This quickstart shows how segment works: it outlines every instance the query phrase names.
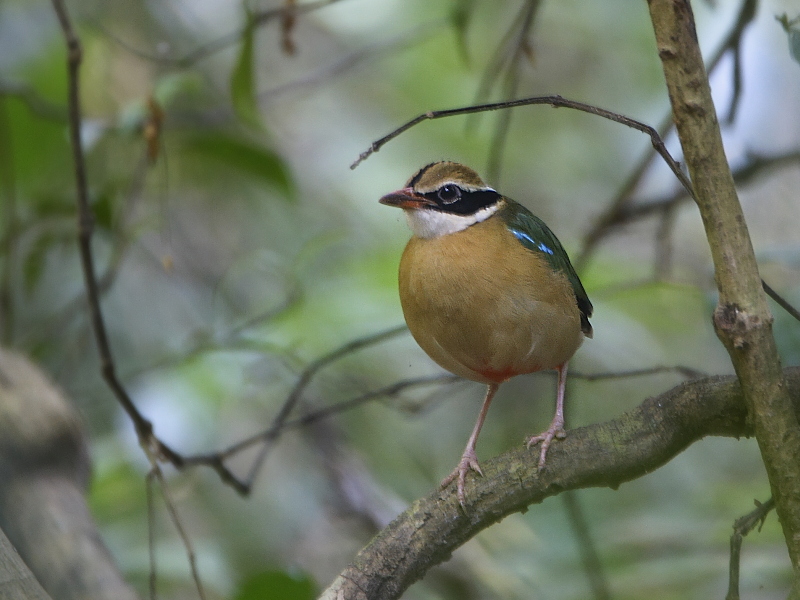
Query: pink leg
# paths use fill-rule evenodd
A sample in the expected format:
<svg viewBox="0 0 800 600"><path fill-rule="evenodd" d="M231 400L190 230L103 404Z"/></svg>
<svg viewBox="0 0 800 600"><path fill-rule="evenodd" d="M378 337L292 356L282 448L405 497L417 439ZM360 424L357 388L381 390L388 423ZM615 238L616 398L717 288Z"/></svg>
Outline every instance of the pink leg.
<svg viewBox="0 0 800 600"><path fill-rule="evenodd" d="M441 486L443 488L450 484L452 481L457 480L457 494L460 505L465 509L465 478L470 469L474 470L481 475L483 475L477 460L475 449L477 439L488 411L489 406L500 384L496 383L491 383L488 387L486 395L478 418L459 463L452 473L442 481Z"/></svg>
<svg viewBox="0 0 800 600"><path fill-rule="evenodd" d="M540 470L545 466L546 455L551 443L554 438L563 439L566 435L564 428L564 401L567 370L568 363L565 363L558 368L557 402L555 415L548 429L540 434L530 437L527 441L528 448L542 441L538 466Z"/></svg>

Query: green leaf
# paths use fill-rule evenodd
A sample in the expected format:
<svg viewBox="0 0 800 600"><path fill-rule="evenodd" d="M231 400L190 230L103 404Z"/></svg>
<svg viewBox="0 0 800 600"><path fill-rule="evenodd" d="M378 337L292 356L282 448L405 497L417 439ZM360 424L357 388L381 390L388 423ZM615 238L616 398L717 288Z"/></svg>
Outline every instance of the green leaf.
<svg viewBox="0 0 800 600"><path fill-rule="evenodd" d="M231 99L234 112L245 124L261 129L262 125L256 96L255 85L254 34L256 30L256 23L252 15L248 12L247 21L242 36L239 56L231 76Z"/></svg>
<svg viewBox="0 0 800 600"><path fill-rule="evenodd" d="M292 199L294 191L289 173L281 157L269 149L241 139L224 132L210 132L190 136L184 143L185 150L193 153L262 180L283 192L287 199Z"/></svg>
<svg viewBox="0 0 800 600"><path fill-rule="evenodd" d="M306 574L294 575L294 576L282 571L266 571L251 577L242 584L233 600L313 600L316 596L314 583Z"/></svg>

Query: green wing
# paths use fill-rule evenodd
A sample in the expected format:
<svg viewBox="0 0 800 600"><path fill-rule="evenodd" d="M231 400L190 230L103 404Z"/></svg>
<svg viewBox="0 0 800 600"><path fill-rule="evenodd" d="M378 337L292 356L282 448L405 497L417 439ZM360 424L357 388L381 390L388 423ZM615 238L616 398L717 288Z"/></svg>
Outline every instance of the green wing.
<svg viewBox="0 0 800 600"><path fill-rule="evenodd" d="M501 216L509 230L526 248L539 254L546 259L554 270L565 274L573 288L581 317L582 330L589 338L593 332L588 319L592 315L593 307L576 272L573 267L565 250L555 235L542 220L531 213L528 209L516 202L506 199L507 204L502 210Z"/></svg>

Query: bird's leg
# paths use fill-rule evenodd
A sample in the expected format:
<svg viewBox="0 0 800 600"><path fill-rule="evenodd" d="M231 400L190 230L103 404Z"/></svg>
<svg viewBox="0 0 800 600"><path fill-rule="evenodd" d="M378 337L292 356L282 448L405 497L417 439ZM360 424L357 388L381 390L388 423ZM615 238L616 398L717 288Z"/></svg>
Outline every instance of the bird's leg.
<svg viewBox="0 0 800 600"><path fill-rule="evenodd" d="M555 415L548 429L540 434L530 437L527 441L527 447L529 448L541 441L540 455L538 465L538 469L542 469L545 464L547 450L554 438L563 439L566 434L564 430L564 402L567 368L566 362L558 368L557 402Z"/></svg>
<svg viewBox="0 0 800 600"><path fill-rule="evenodd" d="M443 488L450 484L452 481L457 480L457 494L460 506L465 507L465 482L466 476L470 469L474 470L481 475L483 475L478 462L475 450L476 442L486 416L490 404L499 387L500 383L493 383L488 386L486 395L479 415L471 435L458 465L451 474L442 481L441 486Z"/></svg>

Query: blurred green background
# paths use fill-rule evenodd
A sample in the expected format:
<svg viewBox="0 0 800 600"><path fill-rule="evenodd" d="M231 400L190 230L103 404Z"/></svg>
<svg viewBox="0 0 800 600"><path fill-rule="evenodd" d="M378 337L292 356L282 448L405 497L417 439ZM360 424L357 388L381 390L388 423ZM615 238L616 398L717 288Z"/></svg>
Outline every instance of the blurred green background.
<svg viewBox="0 0 800 600"><path fill-rule="evenodd" d="M709 374L732 372L709 320L715 300L712 270L699 216L688 202L672 214L668 233L655 216L615 229L585 256L585 237L650 146L636 131L573 111L540 107L516 108L497 172L489 167L498 114L426 122L404 134L352 171L349 166L370 143L421 112L471 104L489 73L500 73L485 100L501 99L507 80L492 58L514 34L526 2L491 0L341 0L297 16L294 24L251 20L279 2L89 0L69 3L85 50L81 81L90 192L97 227L93 245L105 289L103 306L120 375L161 438L183 453L215 451L268 427L307 364L352 340L403 324L396 286L397 262L409 234L401 214L376 203L424 164L441 158L464 162L547 221L579 264L582 278L595 307L594 334L570 363L576 372L589 373L681 365ZM171 492L197 551L200 572L210 598L309 598L328 584L372 534L414 499L431 491L456 463L478 411L484 387L463 382L408 391L284 434L268 456L250 498L242 498L206 470L166 471ZM148 574L145 476L148 466L127 420L103 383L82 297L83 282L77 255L73 169L66 131L65 48L50 3L40 0L4 0L0 5L0 200L2 204L2 342L30 354L76 402L90 429L94 467L91 504L105 537L126 576L145 594ZM614 599L722 598L727 584L728 541L733 521L770 494L754 440L709 439L694 445L663 469L620 488L578 491ZM656 125L665 118L668 103L645 2L541 2L516 70L516 97L559 93ZM486 530L405 594L408 599L587 598L591 593L563 500L557 497ZM799 10L796 0L762 1L741 45L743 89L735 121L722 126L733 166L800 147L800 71L776 15ZM800 303L799 169L797 161L761 171L741 187L741 197L765 280L796 305ZM338 360L319 372L302 396L298 415L402 380L440 372L406 333ZM547 426L554 406L554 376L537 373L502 387L477 446L481 459L498 454ZM647 377L571 382L567 400L568 428L606 420L681 382L680 374L668 372ZM789 584L789 564L777 519L771 514L762 531L746 538L742 569L743 598L782 598ZM160 502L156 518L159 588L163 598L196 598L180 539ZM701 48L711 56L733 25L740 1L695 2ZM663 164L653 163L633 195L639 205L673 194L678 186ZM800 360L800 327L778 309L774 329L786 365ZM726 114L732 97L733 58L728 52L711 77L721 116ZM154 118L163 120L150 150L143 134ZM246 474L254 451L231 461L236 472Z"/></svg>

